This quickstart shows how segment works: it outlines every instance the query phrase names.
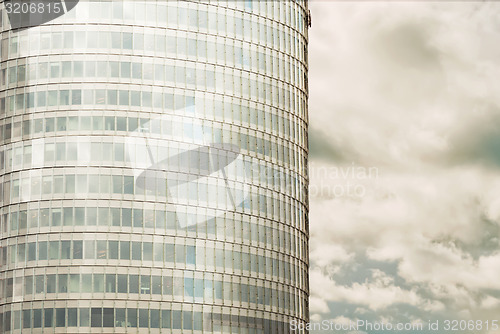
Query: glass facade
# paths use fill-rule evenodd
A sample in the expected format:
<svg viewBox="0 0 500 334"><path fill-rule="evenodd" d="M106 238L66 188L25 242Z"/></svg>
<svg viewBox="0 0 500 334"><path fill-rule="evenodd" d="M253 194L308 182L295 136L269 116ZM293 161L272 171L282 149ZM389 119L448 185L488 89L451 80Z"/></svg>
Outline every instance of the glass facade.
<svg viewBox="0 0 500 334"><path fill-rule="evenodd" d="M307 73L307 3L303 0L277 1L80 1L72 10L48 23L22 30L12 30L4 7L1 14L0 73L0 200L0 333L140 332L159 333L288 333L290 320L308 320Z"/></svg>

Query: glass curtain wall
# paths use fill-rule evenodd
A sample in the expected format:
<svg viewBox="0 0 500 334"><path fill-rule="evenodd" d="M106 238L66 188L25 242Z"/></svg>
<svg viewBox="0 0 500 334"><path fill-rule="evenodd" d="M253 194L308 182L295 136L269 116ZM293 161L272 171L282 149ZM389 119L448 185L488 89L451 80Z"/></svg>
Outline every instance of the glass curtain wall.
<svg viewBox="0 0 500 334"><path fill-rule="evenodd" d="M0 333L104 332L139 333L288 333L291 320L308 321L307 75L307 5L303 0L281 1L80 1L58 18L26 29L12 29L5 4L1 4L0 123Z"/></svg>

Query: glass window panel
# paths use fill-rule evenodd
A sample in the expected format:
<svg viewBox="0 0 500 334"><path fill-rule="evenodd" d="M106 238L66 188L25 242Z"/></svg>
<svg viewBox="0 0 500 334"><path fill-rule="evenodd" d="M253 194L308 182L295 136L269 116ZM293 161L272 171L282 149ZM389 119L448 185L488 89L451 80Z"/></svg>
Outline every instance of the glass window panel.
<svg viewBox="0 0 500 334"><path fill-rule="evenodd" d="M111 218L112 226L120 226L120 209L118 208L111 208Z"/></svg>
<svg viewBox="0 0 500 334"><path fill-rule="evenodd" d="M123 192L123 185L122 176L117 176L113 175L112 177L113 185L113 193L118 194L122 194Z"/></svg>
<svg viewBox="0 0 500 334"><path fill-rule="evenodd" d="M46 276L46 292L49 293L55 293L56 291L56 275L51 274Z"/></svg>
<svg viewBox="0 0 500 334"><path fill-rule="evenodd" d="M148 309L139 309L139 327L144 328L148 328L149 324Z"/></svg>
<svg viewBox="0 0 500 334"><path fill-rule="evenodd" d="M123 48L124 49L132 49L133 47L133 37L132 33L122 33L122 38L123 44L122 42Z"/></svg>
<svg viewBox="0 0 500 334"><path fill-rule="evenodd" d="M103 226L108 226L110 225L109 212L109 208L98 208L98 225Z"/></svg>
<svg viewBox="0 0 500 334"><path fill-rule="evenodd" d="M93 292L96 293L103 293L104 291L104 275L102 274L94 274L93 277Z"/></svg>
<svg viewBox="0 0 500 334"><path fill-rule="evenodd" d="M87 240L85 241L84 242L84 249L85 259L95 259L95 241L91 240Z"/></svg>
<svg viewBox="0 0 500 334"><path fill-rule="evenodd" d="M80 323L80 327L88 327L89 325L89 320L90 310L87 308L81 308L80 311L80 315L79 319Z"/></svg>
<svg viewBox="0 0 500 334"><path fill-rule="evenodd" d="M106 102L106 91L102 89L99 89L95 91L95 98L96 104L101 105L105 104Z"/></svg>
<svg viewBox="0 0 500 334"><path fill-rule="evenodd" d="M113 327L114 325L114 309L112 308L103 308L103 327Z"/></svg>
<svg viewBox="0 0 500 334"><path fill-rule="evenodd" d="M194 297L194 279L192 278L185 277L184 280L184 296L187 297Z"/></svg>
<svg viewBox="0 0 500 334"><path fill-rule="evenodd" d="M120 293L127 293L128 291L127 275L119 274L121 275L117 275L117 292Z"/></svg>
<svg viewBox="0 0 500 334"><path fill-rule="evenodd" d="M75 193L75 175L66 175L66 187L65 192L68 193Z"/></svg>
<svg viewBox="0 0 500 334"><path fill-rule="evenodd" d="M81 90L72 90L72 105L80 105L82 102L82 94Z"/></svg>
<svg viewBox="0 0 500 334"><path fill-rule="evenodd" d="M182 312L183 318L183 328L186 330L191 330L192 328L192 312L190 311L184 311Z"/></svg>
<svg viewBox="0 0 500 334"><path fill-rule="evenodd" d="M82 284L82 288L81 292L84 293L91 293L92 291L92 275L90 274L82 274L81 277Z"/></svg>
<svg viewBox="0 0 500 334"><path fill-rule="evenodd" d="M26 295L29 295L33 294L33 276L26 276L24 282L24 290Z"/></svg>
<svg viewBox="0 0 500 334"><path fill-rule="evenodd" d="M111 47L114 49L120 49L121 47L121 37L119 32L111 32Z"/></svg>
<svg viewBox="0 0 500 334"><path fill-rule="evenodd" d="M131 76L131 62L121 62L120 66L121 68L121 77L124 78L130 78Z"/></svg>
<svg viewBox="0 0 500 334"><path fill-rule="evenodd" d="M58 292L61 293L67 293L68 291L68 275L66 274L59 274L58 277Z"/></svg>
<svg viewBox="0 0 500 334"><path fill-rule="evenodd" d="M85 221L85 208L75 208L75 224L76 226L80 226L84 225Z"/></svg>
<svg viewBox="0 0 500 334"><path fill-rule="evenodd" d="M136 328L137 326L137 309L129 309L131 308L127 309L127 317L128 327Z"/></svg>
<svg viewBox="0 0 500 334"><path fill-rule="evenodd" d="M133 293L138 294L139 292L139 276L137 275L129 275L129 293Z"/></svg>
<svg viewBox="0 0 500 334"><path fill-rule="evenodd" d="M94 104L94 91L92 90L84 90L83 93L83 104Z"/></svg>
<svg viewBox="0 0 500 334"><path fill-rule="evenodd" d="M49 258L50 260L59 259L59 241L50 241L49 244Z"/></svg>
<svg viewBox="0 0 500 334"><path fill-rule="evenodd" d="M67 323L68 327L77 327L78 325L77 320L77 308L68 308L68 314Z"/></svg>
<svg viewBox="0 0 500 334"><path fill-rule="evenodd" d="M118 241L109 241L109 245L108 243L109 249L109 259L118 259Z"/></svg>
<svg viewBox="0 0 500 334"><path fill-rule="evenodd" d="M71 241L61 241L61 259L71 259Z"/></svg>
<svg viewBox="0 0 500 334"><path fill-rule="evenodd" d="M160 311L158 310L150 310L150 327L153 328L159 328L160 322Z"/></svg>
<svg viewBox="0 0 500 334"><path fill-rule="evenodd" d="M60 64L59 62L55 62L50 64L50 74L51 78L59 78L60 72Z"/></svg>
<svg viewBox="0 0 500 334"><path fill-rule="evenodd" d="M44 275L36 275L35 278L35 293L37 294L42 293L47 290L45 290L45 279Z"/></svg>
<svg viewBox="0 0 500 334"><path fill-rule="evenodd" d="M131 105L134 106L140 106L141 104L141 97L140 92L136 91L132 91L130 92L131 96Z"/></svg>
<svg viewBox="0 0 500 334"><path fill-rule="evenodd" d="M46 308L45 310L44 308L44 327L47 328L53 327L53 309Z"/></svg>
<svg viewBox="0 0 500 334"><path fill-rule="evenodd" d="M142 76L143 70L143 64L141 63L132 63L132 77L136 79L142 79L143 75Z"/></svg>
<svg viewBox="0 0 500 334"><path fill-rule="evenodd" d="M72 293L79 293L80 291L80 275L78 274L72 274L70 275L69 292Z"/></svg>
<svg viewBox="0 0 500 334"><path fill-rule="evenodd" d="M126 325L126 309L122 308L116 308L115 311L115 326L118 327L125 327Z"/></svg>
<svg viewBox="0 0 500 334"><path fill-rule="evenodd" d="M142 260L142 254L141 243L139 242L131 242L132 246L132 260Z"/></svg>
<svg viewBox="0 0 500 334"><path fill-rule="evenodd" d="M175 329L182 329L182 315L181 311L174 311L176 310L172 311L172 328Z"/></svg>
<svg viewBox="0 0 500 334"><path fill-rule="evenodd" d="M115 129L115 118L113 117L105 117L105 129L108 130L114 131Z"/></svg>
<svg viewBox="0 0 500 334"><path fill-rule="evenodd" d="M161 315L161 322L162 328L171 328L171 311L169 310L162 310Z"/></svg>
<svg viewBox="0 0 500 334"><path fill-rule="evenodd" d="M152 93L150 92L142 92L142 105L145 107L151 107L152 105Z"/></svg>
<svg viewBox="0 0 500 334"><path fill-rule="evenodd" d="M114 61L110 61L108 64L109 68L110 76L116 78L120 77L119 76L119 62Z"/></svg>
<svg viewBox="0 0 500 334"><path fill-rule="evenodd" d="M143 245L143 261L152 261L153 257L153 244L150 242L144 242Z"/></svg>
<svg viewBox="0 0 500 334"><path fill-rule="evenodd" d="M82 61L74 61L73 64L73 76L76 77L81 77L83 76L84 62Z"/></svg>
<svg viewBox="0 0 500 334"><path fill-rule="evenodd" d="M150 280L150 276L148 275L141 275L141 289L140 293L143 294L150 294L151 292Z"/></svg>
<svg viewBox="0 0 500 334"><path fill-rule="evenodd" d="M109 194L110 192L110 176L108 175L100 175L100 179L99 183L100 187L100 193L103 194Z"/></svg>
<svg viewBox="0 0 500 334"><path fill-rule="evenodd" d="M172 295L173 293L173 282L172 277L166 276L164 277L163 278L163 282L162 287L164 296L165 295Z"/></svg>
<svg viewBox="0 0 500 334"><path fill-rule="evenodd" d="M129 103L129 91L125 91L121 90L119 92L119 104L122 105L128 105Z"/></svg>
<svg viewBox="0 0 500 334"><path fill-rule="evenodd" d="M126 117L117 117L116 119L117 131L127 131L127 125L126 127L127 121Z"/></svg>
<svg viewBox="0 0 500 334"><path fill-rule="evenodd" d="M115 293L116 291L116 275L112 274L108 274L107 276L106 274L106 292L111 293Z"/></svg>
<svg viewBox="0 0 500 334"><path fill-rule="evenodd" d="M204 294L204 281L201 279L195 279L194 282L194 296L198 298L203 298Z"/></svg>
<svg viewBox="0 0 500 334"><path fill-rule="evenodd" d="M97 75L100 77L107 77L108 73L107 75L108 66L108 62L103 61L99 61L96 63Z"/></svg>
<svg viewBox="0 0 500 334"><path fill-rule="evenodd" d="M33 327L36 328L41 328L42 326L42 309L36 309L34 310L33 311Z"/></svg>
<svg viewBox="0 0 500 334"><path fill-rule="evenodd" d="M132 220L132 210L127 208L122 208L122 226L131 226Z"/></svg>
<svg viewBox="0 0 500 334"><path fill-rule="evenodd" d="M36 243L33 242L28 244L28 261L36 261Z"/></svg>
<svg viewBox="0 0 500 334"><path fill-rule="evenodd" d="M96 241L96 251L97 259L106 259L107 257L107 253L106 246L107 242L104 240L100 240Z"/></svg>
<svg viewBox="0 0 500 334"><path fill-rule="evenodd" d="M108 90L107 93L108 98L108 102L106 102L110 105L116 105L118 104L117 99L118 95L118 91L116 90Z"/></svg>
<svg viewBox="0 0 500 334"><path fill-rule="evenodd" d="M88 77L95 77L96 69L96 62L94 61L86 61L85 64L85 76Z"/></svg>
<svg viewBox="0 0 500 334"><path fill-rule="evenodd" d="M196 250L194 246L186 246L186 263L189 264L195 265L196 263Z"/></svg>
<svg viewBox="0 0 500 334"><path fill-rule="evenodd" d="M48 254L47 242L43 241L45 242L39 242L38 245L38 260L47 260L47 252Z"/></svg>
<svg viewBox="0 0 500 334"><path fill-rule="evenodd" d="M120 241L120 259L125 260L129 260L130 258L130 242L126 241Z"/></svg>
<svg viewBox="0 0 500 334"><path fill-rule="evenodd" d="M98 41L100 33L101 32L93 31L88 31L87 34L87 48L97 48L98 46Z"/></svg>
<svg viewBox="0 0 500 334"><path fill-rule="evenodd" d="M161 294L161 276L152 276L152 294Z"/></svg>
<svg viewBox="0 0 500 334"><path fill-rule="evenodd" d="M91 327L102 327L102 308L92 308L91 311Z"/></svg>

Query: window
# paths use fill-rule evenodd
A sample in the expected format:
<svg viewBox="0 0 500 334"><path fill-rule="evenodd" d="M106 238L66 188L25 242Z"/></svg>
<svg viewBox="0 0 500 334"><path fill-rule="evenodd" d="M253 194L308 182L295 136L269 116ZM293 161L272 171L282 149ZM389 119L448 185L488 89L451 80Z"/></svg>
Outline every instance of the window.
<svg viewBox="0 0 500 334"><path fill-rule="evenodd" d="M72 293L76 293L80 292L80 275L78 274L72 274L70 275L69 292Z"/></svg>
<svg viewBox="0 0 500 334"><path fill-rule="evenodd" d="M127 309L127 315L128 327L133 327L131 328L137 327L137 309Z"/></svg>
<svg viewBox="0 0 500 334"><path fill-rule="evenodd" d="M132 49L133 47L133 37L132 33L123 33L122 36L123 44L123 49Z"/></svg>
<svg viewBox="0 0 500 334"><path fill-rule="evenodd" d="M120 259L125 260L130 260L130 242L126 241L120 241Z"/></svg>
<svg viewBox="0 0 500 334"><path fill-rule="evenodd" d="M104 275L102 274L94 274L93 277L93 292L96 293L103 293L104 291Z"/></svg>
<svg viewBox="0 0 500 334"><path fill-rule="evenodd" d="M109 293L115 293L116 291L116 275L112 274L108 274L107 276L106 274L106 292Z"/></svg>
<svg viewBox="0 0 500 334"><path fill-rule="evenodd" d="M114 309L112 308L103 308L103 327L114 327Z"/></svg>
<svg viewBox="0 0 500 334"><path fill-rule="evenodd" d="M102 309L100 308L92 308L91 311L91 327L102 327Z"/></svg>
<svg viewBox="0 0 500 334"><path fill-rule="evenodd" d="M129 293L139 294L139 276L137 275L130 275L129 278Z"/></svg>

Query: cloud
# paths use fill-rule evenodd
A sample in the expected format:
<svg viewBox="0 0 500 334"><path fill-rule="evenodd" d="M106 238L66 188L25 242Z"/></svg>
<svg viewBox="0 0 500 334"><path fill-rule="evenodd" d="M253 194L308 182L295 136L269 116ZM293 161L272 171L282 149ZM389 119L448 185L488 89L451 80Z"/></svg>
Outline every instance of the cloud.
<svg viewBox="0 0 500 334"><path fill-rule="evenodd" d="M321 294L326 300L347 302L358 305L363 305L368 307L372 310L377 310L382 309L394 304L401 304L420 305L422 302L421 298L413 291L409 291L393 285L392 278L380 272L375 271L371 280L361 283L355 283L350 286L337 285L335 282L318 270L312 270L310 274L312 286L321 286Z"/></svg>
<svg viewBox="0 0 500 334"><path fill-rule="evenodd" d="M499 3L452 3L312 2L313 26L310 33L310 120L314 133L311 137L310 199L311 271L311 311L323 318L347 317L356 318L362 311L365 317L392 317L396 319L420 319L446 317L485 319L500 312L500 201L500 81L500 44L495 42L500 38ZM354 168L377 168L376 176L366 178L339 174ZM348 194L347 187L363 189L362 193Z"/></svg>
<svg viewBox="0 0 500 334"><path fill-rule="evenodd" d="M476 4L403 3L391 4L362 2L351 4L315 3L312 7L314 16L319 15L318 22L325 19L324 24L317 23L311 30L310 70L311 82L310 116L312 126L321 130L330 137L330 141L344 148L341 155L363 157L366 161L394 164L419 164L451 154L457 145L458 137L454 135L455 130L477 118L477 110L485 104L496 105L500 99L496 93L499 87L498 76L500 71L495 56L500 54L500 46L494 42L499 34L489 11L498 7L478 11Z"/></svg>
<svg viewBox="0 0 500 334"><path fill-rule="evenodd" d="M327 303L324 299L315 297L311 297L309 301L309 307L311 314L326 313L330 312L330 310Z"/></svg>
<svg viewBox="0 0 500 334"><path fill-rule="evenodd" d="M330 138L326 135L320 129L310 128L308 133L309 135L308 139L309 147L309 158L312 159L324 160L334 162L340 162L344 160L344 158L341 153L340 145L335 145Z"/></svg>
<svg viewBox="0 0 500 334"><path fill-rule="evenodd" d="M341 263L349 261L353 258L354 254L348 252L343 248L339 245L325 243L311 244L310 258L317 266L323 267L335 263Z"/></svg>

